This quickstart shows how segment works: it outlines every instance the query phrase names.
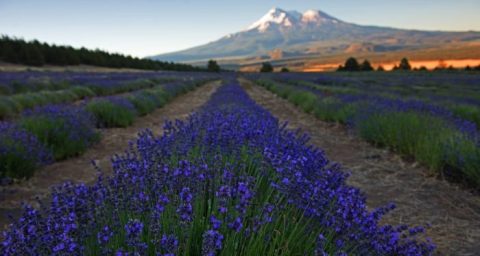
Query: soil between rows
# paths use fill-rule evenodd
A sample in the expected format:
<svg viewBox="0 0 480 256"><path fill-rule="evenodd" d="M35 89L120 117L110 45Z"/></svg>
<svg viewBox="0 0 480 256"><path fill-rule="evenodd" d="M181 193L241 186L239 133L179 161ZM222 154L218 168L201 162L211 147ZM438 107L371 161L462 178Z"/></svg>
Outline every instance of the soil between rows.
<svg viewBox="0 0 480 256"><path fill-rule="evenodd" d="M44 199L49 195L51 187L69 181L76 183L93 183L97 178L99 174L92 165L92 161L95 161L105 174L111 173L110 159L115 154L122 153L128 146L129 141L134 140L139 132L145 129L151 129L155 135L161 135L163 132L163 125L166 120L185 119L193 112L203 105L209 99L211 95L220 85L220 81L215 81L202 86L191 92L179 96L166 105L143 117L137 118L132 126L125 128L114 128L101 130L102 138L100 142L96 144L79 157L71 158L45 167L37 171L31 179L12 185L0 187L0 230L3 230L10 222L7 213L17 217L21 211L20 205L23 201L34 206L38 206L36 198Z"/></svg>
<svg viewBox="0 0 480 256"><path fill-rule="evenodd" d="M416 163L403 161L401 157L386 150L377 148L358 138L343 126L321 121L313 116L304 112L287 101L262 88L244 79L240 79L242 86L253 100L269 111L282 122L288 121L288 129L300 129L311 137L310 143L322 149L330 160L341 164L344 170L352 173L348 180L349 184L359 188L366 194L368 207L373 208L385 205L390 202L394 202L397 208L384 217L384 223L395 225L400 224L406 224L410 226L423 225L431 225L427 230L427 236L431 238L437 246L437 255L477 255L480 250L480 198L457 186L432 176L426 169Z"/></svg>

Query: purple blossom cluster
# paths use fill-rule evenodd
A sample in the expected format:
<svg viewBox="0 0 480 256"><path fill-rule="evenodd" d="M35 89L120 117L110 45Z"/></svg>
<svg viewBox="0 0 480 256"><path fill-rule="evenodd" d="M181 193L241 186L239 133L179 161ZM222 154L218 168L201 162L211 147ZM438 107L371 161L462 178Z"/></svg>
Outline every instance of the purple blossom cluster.
<svg viewBox="0 0 480 256"><path fill-rule="evenodd" d="M146 129L124 154L113 157L112 162L114 173L111 177L101 177L93 186L66 184L53 189L50 206L37 210L27 206L22 217L10 225L0 246L1 255L19 255L42 254L68 255L112 253L119 255L179 255L183 254L214 255L223 254L273 255L290 253L308 255L430 255L434 249L433 243L418 238L423 229L378 224L381 217L395 206L391 205L371 211L367 210L364 195L356 188L346 185L347 176L338 165L330 163L322 151L309 145L307 136L286 129L271 114L251 100L236 82L230 81L216 91L207 104L185 121L167 122L164 127L165 133L158 138ZM295 251L289 251L288 244L301 244ZM288 240L293 234L300 237L300 241ZM280 232L287 240L278 241Z"/></svg>

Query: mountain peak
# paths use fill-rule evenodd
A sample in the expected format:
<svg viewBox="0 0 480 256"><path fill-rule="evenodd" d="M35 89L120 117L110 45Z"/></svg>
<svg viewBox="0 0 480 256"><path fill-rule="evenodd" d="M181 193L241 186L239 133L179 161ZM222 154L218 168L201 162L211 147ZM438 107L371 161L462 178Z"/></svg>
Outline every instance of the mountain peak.
<svg viewBox="0 0 480 256"><path fill-rule="evenodd" d="M304 12L303 14L297 11L286 11L282 9L277 7L273 7L262 17L257 21L247 28L247 31L254 30L261 32L266 32L272 25L276 25L276 27L287 28L307 25L310 24L320 25L328 23L339 23L339 20L321 11L312 9Z"/></svg>
<svg viewBox="0 0 480 256"><path fill-rule="evenodd" d="M265 32L272 24L276 24L285 27L292 27L298 19L301 14L295 11L288 12L280 8L274 7L267 12L264 16L250 26L249 26L247 30L251 30L256 29L261 32Z"/></svg>

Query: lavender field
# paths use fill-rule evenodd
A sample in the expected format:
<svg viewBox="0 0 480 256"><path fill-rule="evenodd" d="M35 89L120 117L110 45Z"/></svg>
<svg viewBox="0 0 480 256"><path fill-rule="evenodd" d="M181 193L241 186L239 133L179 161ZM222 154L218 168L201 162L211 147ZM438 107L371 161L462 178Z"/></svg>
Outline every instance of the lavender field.
<svg viewBox="0 0 480 256"><path fill-rule="evenodd" d="M22 1L0 0L0 256L109 256L395 256L480 255L480 29L478 0L362 1L261 0L225 1L57 1Z"/></svg>
<svg viewBox="0 0 480 256"><path fill-rule="evenodd" d="M301 131L292 130L247 95L245 82L240 87L237 74L193 73L146 73L92 74L34 73L9 73L2 76L3 95L0 101L4 106L15 106L13 111L6 107L0 127L0 170L4 203L15 202L8 198L19 198L28 203L15 212L4 228L0 249L3 255L111 255L430 255L436 252L436 232L430 237L428 222L388 223L390 212L395 213L395 198L373 208L368 206L369 198L358 188L347 183L350 170L333 161ZM477 129L479 108L478 75L461 73L365 75L361 74L249 74L240 79L258 88L262 87L287 100L313 118L343 126L351 134L379 147L387 149L421 165L425 174L474 194L478 191L480 163L479 137ZM94 160L89 169L97 169L98 177L87 183L72 178L63 184L47 182L41 186L52 188L48 194L39 190L30 194L16 192L54 163L77 158L101 142L105 130L123 129L150 115L157 108L169 108L169 101L192 90L201 91L204 84L221 80L221 84L203 105L181 120L166 120L161 133L140 129L136 138L112 154L110 165L99 167ZM50 93L73 95L60 101ZM31 199L37 196L41 196L40 202ZM373 184L382 180L369 180ZM441 244L445 238L437 237Z"/></svg>

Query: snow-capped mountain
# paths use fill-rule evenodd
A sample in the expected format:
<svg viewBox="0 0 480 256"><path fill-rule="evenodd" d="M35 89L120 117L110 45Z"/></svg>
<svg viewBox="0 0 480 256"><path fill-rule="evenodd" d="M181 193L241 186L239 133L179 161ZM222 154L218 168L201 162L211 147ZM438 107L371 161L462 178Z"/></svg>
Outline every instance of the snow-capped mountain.
<svg viewBox="0 0 480 256"><path fill-rule="evenodd" d="M154 59L172 61L194 62L207 60L212 58L219 59L259 58L263 60L268 58L281 59L287 57L322 56L348 53L352 56L356 53L373 52L381 53L399 51L413 51L433 49L448 44L470 42L480 42L480 32L450 32L407 30L375 26L365 26L343 21L318 10L308 10L302 13L295 11L286 11L279 8L273 8L258 20L239 32L230 34L207 44L181 51L150 57Z"/></svg>

